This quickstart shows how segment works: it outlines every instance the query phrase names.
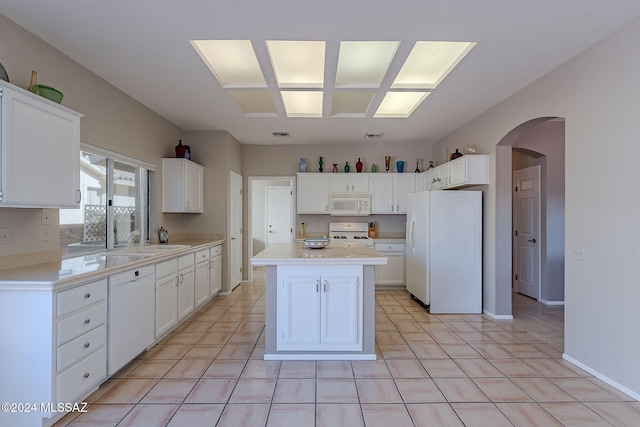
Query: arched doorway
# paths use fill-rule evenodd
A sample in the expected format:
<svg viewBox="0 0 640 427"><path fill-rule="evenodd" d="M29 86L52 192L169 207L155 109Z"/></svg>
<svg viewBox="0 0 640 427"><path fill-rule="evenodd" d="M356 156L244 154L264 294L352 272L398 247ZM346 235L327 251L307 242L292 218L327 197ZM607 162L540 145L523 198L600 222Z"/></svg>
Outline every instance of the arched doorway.
<svg viewBox="0 0 640 427"><path fill-rule="evenodd" d="M496 151L496 301L500 302L504 312L512 312L511 298L514 273L512 266L513 237L514 233L513 220L512 177L514 156L527 155L538 159L537 163L542 165L541 184L542 193L541 200L542 224L540 242L542 244L540 294L540 301L547 304L561 304L564 300L564 119L555 117L541 117L521 124L508 133L497 145Z"/></svg>

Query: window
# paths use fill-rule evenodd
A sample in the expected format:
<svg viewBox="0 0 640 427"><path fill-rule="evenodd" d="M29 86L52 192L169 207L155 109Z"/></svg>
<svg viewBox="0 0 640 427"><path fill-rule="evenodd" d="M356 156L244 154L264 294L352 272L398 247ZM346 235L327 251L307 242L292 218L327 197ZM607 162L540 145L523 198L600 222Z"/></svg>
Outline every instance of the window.
<svg viewBox="0 0 640 427"><path fill-rule="evenodd" d="M64 256L73 256L123 247L127 246L134 238L136 241L149 239L149 175L156 168L152 165L95 147L83 143L80 155L80 176L82 199L79 209L61 209L59 217L60 227L60 246ZM134 232L139 230L139 236Z"/></svg>

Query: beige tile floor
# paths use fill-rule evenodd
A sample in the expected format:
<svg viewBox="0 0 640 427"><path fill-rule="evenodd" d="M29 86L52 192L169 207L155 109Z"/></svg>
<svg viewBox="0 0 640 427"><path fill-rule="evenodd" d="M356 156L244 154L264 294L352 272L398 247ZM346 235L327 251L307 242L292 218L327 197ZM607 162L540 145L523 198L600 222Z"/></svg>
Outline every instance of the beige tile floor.
<svg viewBox="0 0 640 427"><path fill-rule="evenodd" d="M483 315L430 315L403 291L376 291L376 325L377 361L263 361L265 296L264 269L256 269L253 283L239 285L231 295L217 297L179 328L106 382L86 400L91 403L86 413L68 415L55 426L278 426L386 426L640 426L640 403L563 360L563 307L546 307L524 296L514 295L514 321L497 321Z"/></svg>

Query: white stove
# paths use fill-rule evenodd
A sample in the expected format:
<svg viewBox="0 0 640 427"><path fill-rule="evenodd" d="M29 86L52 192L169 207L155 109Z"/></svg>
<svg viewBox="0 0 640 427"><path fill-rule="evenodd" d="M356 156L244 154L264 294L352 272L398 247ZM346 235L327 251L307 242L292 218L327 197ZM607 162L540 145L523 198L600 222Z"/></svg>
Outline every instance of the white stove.
<svg viewBox="0 0 640 427"><path fill-rule="evenodd" d="M369 227L368 223L348 222L333 222L329 224L329 235L331 239L340 242L356 242L364 244L368 246L373 246L374 244L373 239L368 238L368 233Z"/></svg>

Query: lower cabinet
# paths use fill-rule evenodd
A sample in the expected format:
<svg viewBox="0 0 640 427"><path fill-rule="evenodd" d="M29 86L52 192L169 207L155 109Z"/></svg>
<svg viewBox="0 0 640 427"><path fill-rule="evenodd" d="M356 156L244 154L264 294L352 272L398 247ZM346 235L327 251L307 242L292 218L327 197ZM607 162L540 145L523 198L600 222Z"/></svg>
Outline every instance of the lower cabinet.
<svg viewBox="0 0 640 427"><path fill-rule="evenodd" d="M178 322L193 312L195 308L195 282L194 259L194 254L192 253L178 258L178 291L177 300Z"/></svg>
<svg viewBox="0 0 640 427"><path fill-rule="evenodd" d="M222 285L222 245L217 245L211 248L210 247L209 276L209 288L210 296L212 297L216 295L220 292Z"/></svg>
<svg viewBox="0 0 640 427"><path fill-rule="evenodd" d="M209 249L205 249L195 253L195 307L198 308L209 300L210 292L209 276L210 272L209 263L210 260Z"/></svg>
<svg viewBox="0 0 640 427"><path fill-rule="evenodd" d="M405 284L405 274L404 255L405 245L402 243L376 243L374 246L375 250L388 258L388 263L385 265L375 265L375 284L383 286L400 286Z"/></svg>
<svg viewBox="0 0 640 427"><path fill-rule="evenodd" d="M177 323L177 284L178 279L177 272L177 259L173 259L156 264L156 285L155 289L156 293L155 330L155 337L158 338L164 335L175 327Z"/></svg>
<svg viewBox="0 0 640 427"><path fill-rule="evenodd" d="M291 267L278 268L277 307L277 351L291 350L346 351L362 351L362 311L363 303L362 268L333 275L325 274L313 276L310 268Z"/></svg>

